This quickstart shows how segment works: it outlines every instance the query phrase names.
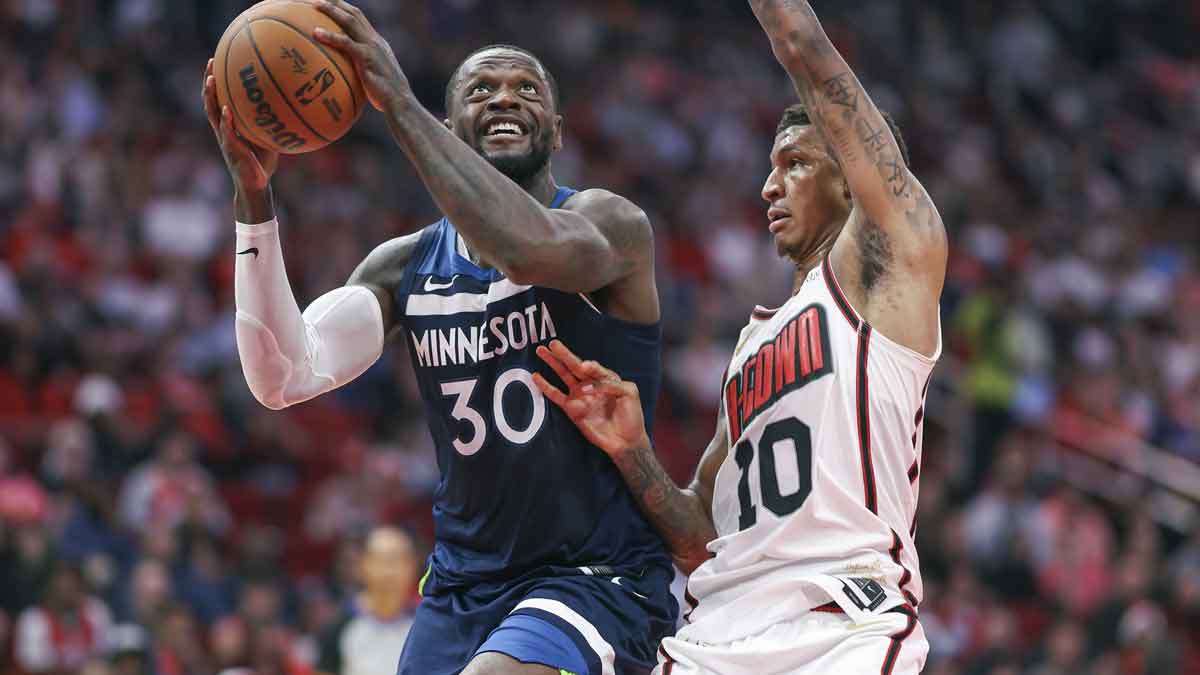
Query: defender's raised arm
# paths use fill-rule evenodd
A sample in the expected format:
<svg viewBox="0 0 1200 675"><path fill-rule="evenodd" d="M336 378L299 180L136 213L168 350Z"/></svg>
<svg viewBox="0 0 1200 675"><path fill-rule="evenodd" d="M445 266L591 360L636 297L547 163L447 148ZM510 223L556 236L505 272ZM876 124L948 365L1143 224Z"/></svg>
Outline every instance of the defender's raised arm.
<svg viewBox="0 0 1200 675"><path fill-rule="evenodd" d="M911 172L901 148L888 123L826 35L808 0L750 0L750 5L768 37L777 60L786 69L814 124L818 127L841 168L855 209L832 253L839 277L859 308L870 315L871 293L877 281L888 276L905 287L919 286L920 294L907 291L903 301L891 303L894 307L916 301L934 313L944 280L947 245L943 222L928 194ZM904 329L892 331L904 342L925 353L933 352L935 337L929 330L906 341Z"/></svg>

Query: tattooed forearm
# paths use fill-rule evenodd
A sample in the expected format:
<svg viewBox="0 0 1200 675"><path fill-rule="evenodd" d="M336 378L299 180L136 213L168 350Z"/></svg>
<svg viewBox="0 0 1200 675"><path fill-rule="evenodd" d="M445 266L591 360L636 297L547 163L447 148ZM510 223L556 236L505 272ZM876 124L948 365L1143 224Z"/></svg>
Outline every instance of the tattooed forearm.
<svg viewBox="0 0 1200 675"><path fill-rule="evenodd" d="M857 135L869 159L876 167L879 175L890 190L892 196L897 198L912 199L910 173L897 146L888 136L882 118L874 127L869 119L857 119Z"/></svg>
<svg viewBox="0 0 1200 675"><path fill-rule="evenodd" d="M698 495L690 490L680 489L666 473L651 448L642 448L614 457L614 461L643 512L662 537L677 560L693 562L695 566L708 557L706 543L716 538L715 528Z"/></svg>
<svg viewBox="0 0 1200 675"><path fill-rule="evenodd" d="M771 41L775 55L791 76L798 94L808 109L810 117L825 137L851 185L851 191L870 205L893 212L904 212L914 207L918 200L913 188L914 182L897 144L883 119L858 80L832 45L806 0L750 0L750 4ZM883 212L872 215L877 222L885 221ZM868 163L860 168L859 162L864 156Z"/></svg>

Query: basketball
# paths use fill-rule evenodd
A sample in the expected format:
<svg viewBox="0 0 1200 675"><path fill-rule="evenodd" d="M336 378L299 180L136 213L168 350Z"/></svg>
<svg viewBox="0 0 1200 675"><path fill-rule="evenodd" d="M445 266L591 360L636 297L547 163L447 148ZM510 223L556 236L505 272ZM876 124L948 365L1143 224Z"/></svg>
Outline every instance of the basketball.
<svg viewBox="0 0 1200 675"><path fill-rule="evenodd" d="M230 106L237 130L248 140L259 146L285 154L300 154L320 149L344 135L357 120L365 106L366 97L352 62L337 51L312 39L313 28L321 27L333 33L343 33L339 26L307 0L266 0L247 9L230 24L218 43L213 66L217 97L220 104Z"/></svg>

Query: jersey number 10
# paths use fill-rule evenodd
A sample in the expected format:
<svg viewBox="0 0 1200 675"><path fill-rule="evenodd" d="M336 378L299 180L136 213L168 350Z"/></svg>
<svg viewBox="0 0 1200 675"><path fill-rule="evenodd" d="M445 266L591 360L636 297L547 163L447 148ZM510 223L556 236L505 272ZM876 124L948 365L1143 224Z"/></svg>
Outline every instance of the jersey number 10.
<svg viewBox="0 0 1200 675"><path fill-rule="evenodd" d="M758 450L759 459L758 464L760 490L763 505L777 517L784 517L799 509L811 491L812 476L811 472L812 452L810 428L794 416L767 424L760 438ZM734 459L740 471L738 491L740 509L739 518L739 532L756 524L757 512L752 499L749 473L755 454L755 448L750 440L746 439L737 444ZM798 488L785 496L780 490L776 460L776 449L784 443L790 444L795 454Z"/></svg>

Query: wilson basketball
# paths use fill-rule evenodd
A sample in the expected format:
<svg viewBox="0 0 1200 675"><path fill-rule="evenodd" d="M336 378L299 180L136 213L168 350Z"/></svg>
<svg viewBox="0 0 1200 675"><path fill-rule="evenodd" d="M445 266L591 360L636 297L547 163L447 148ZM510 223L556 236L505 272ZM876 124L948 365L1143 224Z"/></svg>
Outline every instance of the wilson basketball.
<svg viewBox="0 0 1200 675"><path fill-rule="evenodd" d="M312 37L313 28L320 27L337 34L343 32L339 26L307 0L265 0L246 10L230 24L217 46L213 70L219 104L231 106L236 128L248 140L263 147L287 154L307 153L322 148L345 134L355 122L365 107L366 97L352 62L334 49L316 42Z"/></svg>

